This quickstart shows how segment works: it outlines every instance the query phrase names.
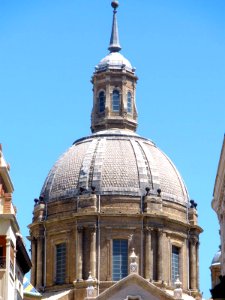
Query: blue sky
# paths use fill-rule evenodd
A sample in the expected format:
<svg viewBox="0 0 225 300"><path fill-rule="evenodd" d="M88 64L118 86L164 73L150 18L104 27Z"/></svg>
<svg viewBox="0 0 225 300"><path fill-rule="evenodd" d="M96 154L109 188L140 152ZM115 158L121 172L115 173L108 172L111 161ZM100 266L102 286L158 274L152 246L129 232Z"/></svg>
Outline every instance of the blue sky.
<svg viewBox="0 0 225 300"><path fill-rule="evenodd" d="M213 256L219 245L218 222L215 214L211 208L212 192L224 133L225 87L225 0L219 0L150 0L121 0L118 17L122 53L128 58L137 69L139 80L137 88L137 102L139 117L138 133L153 140L174 162L184 179L191 197L198 203L199 223L205 231L201 236L200 255L200 276L201 288L205 298L209 298L210 278L209 267ZM112 12L109 0L47 0L0 0L0 141L3 145L4 154L11 167L11 174L15 189L14 202L18 210L18 219L23 235L28 236L27 226L32 220L33 199L38 197L45 177L57 158L77 139L90 133L90 115L92 104L92 89L90 81L95 65L106 55L111 30Z"/></svg>

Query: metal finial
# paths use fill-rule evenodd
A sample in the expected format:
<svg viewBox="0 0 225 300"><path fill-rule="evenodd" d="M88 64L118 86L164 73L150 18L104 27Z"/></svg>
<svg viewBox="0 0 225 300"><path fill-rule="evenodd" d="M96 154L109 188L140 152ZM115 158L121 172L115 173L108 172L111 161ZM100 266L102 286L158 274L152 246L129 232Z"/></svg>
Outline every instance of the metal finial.
<svg viewBox="0 0 225 300"><path fill-rule="evenodd" d="M114 9L115 11L119 5L119 2L117 1L113 1L112 0L111 5Z"/></svg>
<svg viewBox="0 0 225 300"><path fill-rule="evenodd" d="M112 31L111 33L110 44L108 48L108 49L111 53L114 52L118 52L122 49L121 48L119 41L119 36L118 29L117 20L116 16L117 10L116 10L119 5L118 1L112 1L111 4L112 7L114 8L113 15Z"/></svg>

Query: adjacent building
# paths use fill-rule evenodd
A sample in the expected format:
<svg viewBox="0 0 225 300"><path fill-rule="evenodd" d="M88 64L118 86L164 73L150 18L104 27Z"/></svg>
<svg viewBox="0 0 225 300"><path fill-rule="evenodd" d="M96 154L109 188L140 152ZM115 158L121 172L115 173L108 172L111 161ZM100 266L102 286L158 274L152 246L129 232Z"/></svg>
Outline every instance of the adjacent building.
<svg viewBox="0 0 225 300"><path fill-rule="evenodd" d="M18 300L23 299L23 283L24 275L31 269L31 262L25 247L16 218L16 209L13 205L12 200L13 186L9 174L9 166L4 159L1 144L0 147L0 300Z"/></svg>
<svg viewBox="0 0 225 300"><path fill-rule="evenodd" d="M221 269L221 251L220 248L214 256L210 267L211 274L211 278L212 288L213 288L220 283Z"/></svg>
<svg viewBox="0 0 225 300"><path fill-rule="evenodd" d="M27 277L24 277L23 282L23 299L26 300L31 300L36 299L36 300L40 299L41 300L42 298L41 292L40 294L33 286L30 282Z"/></svg>
<svg viewBox="0 0 225 300"><path fill-rule="evenodd" d="M220 227L221 250L217 256L217 268L211 268L212 272L212 289L211 291L213 300L219 298L225 299L225 137L223 143L223 144L220 156L218 168L215 183L213 195L212 206L217 215ZM219 279L218 277L219 274Z"/></svg>
<svg viewBox="0 0 225 300"><path fill-rule="evenodd" d="M113 24L108 54L98 63L92 76L93 92L93 105L91 117L91 135L76 140L70 148L59 158L50 171L44 183L39 199L35 199L32 222L29 226L30 230L32 261L31 282L42 294L43 299L74 299L78 300L89 299L134 299L200 299L198 266L199 256L199 234L203 231L198 225L196 203L190 200L184 181L174 164L152 141L137 134L136 130L137 126L136 87L138 78L132 63L120 53L121 47L119 41L117 21L118 1L113 1Z"/></svg>

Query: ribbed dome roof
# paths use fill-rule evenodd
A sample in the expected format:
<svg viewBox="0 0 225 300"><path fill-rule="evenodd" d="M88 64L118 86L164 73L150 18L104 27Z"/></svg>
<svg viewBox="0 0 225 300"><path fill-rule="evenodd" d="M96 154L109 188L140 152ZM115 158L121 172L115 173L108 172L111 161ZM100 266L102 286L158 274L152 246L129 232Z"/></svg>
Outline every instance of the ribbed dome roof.
<svg viewBox="0 0 225 300"><path fill-rule="evenodd" d="M96 193L103 195L121 195L140 196L145 194L145 188L149 187L152 193L156 193L157 189L161 189L162 198L166 200L178 202L185 205L189 201L187 191L182 179L174 165L170 160L154 143L147 139L141 137L133 132L126 130L104 130L76 141L59 159L55 164L49 173L42 189L41 193L47 201L62 200L67 198L71 198L78 195L81 187L89 191L93 185L96 189Z"/></svg>
<svg viewBox="0 0 225 300"><path fill-rule="evenodd" d="M211 265L217 265L221 263L220 261L221 255L221 250L218 250L216 254L214 255Z"/></svg>
<svg viewBox="0 0 225 300"><path fill-rule="evenodd" d="M96 71L102 71L108 69L119 69L124 68L129 71L131 72L134 71L132 66L131 64L121 53L117 52L114 52L110 53L101 60L96 67Z"/></svg>

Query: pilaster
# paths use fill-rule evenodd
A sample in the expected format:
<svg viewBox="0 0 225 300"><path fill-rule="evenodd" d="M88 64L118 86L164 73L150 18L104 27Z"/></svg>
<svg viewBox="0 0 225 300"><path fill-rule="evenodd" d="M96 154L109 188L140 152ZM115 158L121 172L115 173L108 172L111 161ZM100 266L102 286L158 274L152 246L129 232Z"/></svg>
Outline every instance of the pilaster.
<svg viewBox="0 0 225 300"><path fill-rule="evenodd" d="M90 240L90 270L93 278L96 278L96 227L94 226L90 228L91 239Z"/></svg>
<svg viewBox="0 0 225 300"><path fill-rule="evenodd" d="M37 267L36 260L36 254L37 256L36 249L37 245L37 241L33 236L31 243L31 258L32 262L31 275L31 282L33 286L36 286L36 265Z"/></svg>
<svg viewBox="0 0 225 300"><path fill-rule="evenodd" d="M196 285L198 291L199 289L199 247L200 243L198 241L196 244Z"/></svg>
<svg viewBox="0 0 225 300"><path fill-rule="evenodd" d="M146 227L144 233L145 231L145 278L148 279L152 279L152 258L151 241L151 233L152 229L148 227Z"/></svg>
<svg viewBox="0 0 225 300"><path fill-rule="evenodd" d="M190 247L189 251L190 269L190 289L192 290L196 290L197 288L197 274L196 269L197 271L196 264L196 252L197 238L193 237L191 238L190 239Z"/></svg>
<svg viewBox="0 0 225 300"><path fill-rule="evenodd" d="M77 262L77 281L82 281L83 279L83 246L83 226L78 226L77 229Z"/></svg>
<svg viewBox="0 0 225 300"><path fill-rule="evenodd" d="M7 277L5 283L5 296L7 300L9 296L9 284L10 268L10 246L11 240L9 236L7 236L6 239L6 275Z"/></svg>
<svg viewBox="0 0 225 300"><path fill-rule="evenodd" d="M36 287L40 289L43 285L43 236L39 236L38 238L37 236L37 260L36 264L37 268L36 281Z"/></svg>
<svg viewBox="0 0 225 300"><path fill-rule="evenodd" d="M159 229L158 232L158 249L157 272L157 281L160 282L163 280L163 241L164 235L163 230Z"/></svg>

